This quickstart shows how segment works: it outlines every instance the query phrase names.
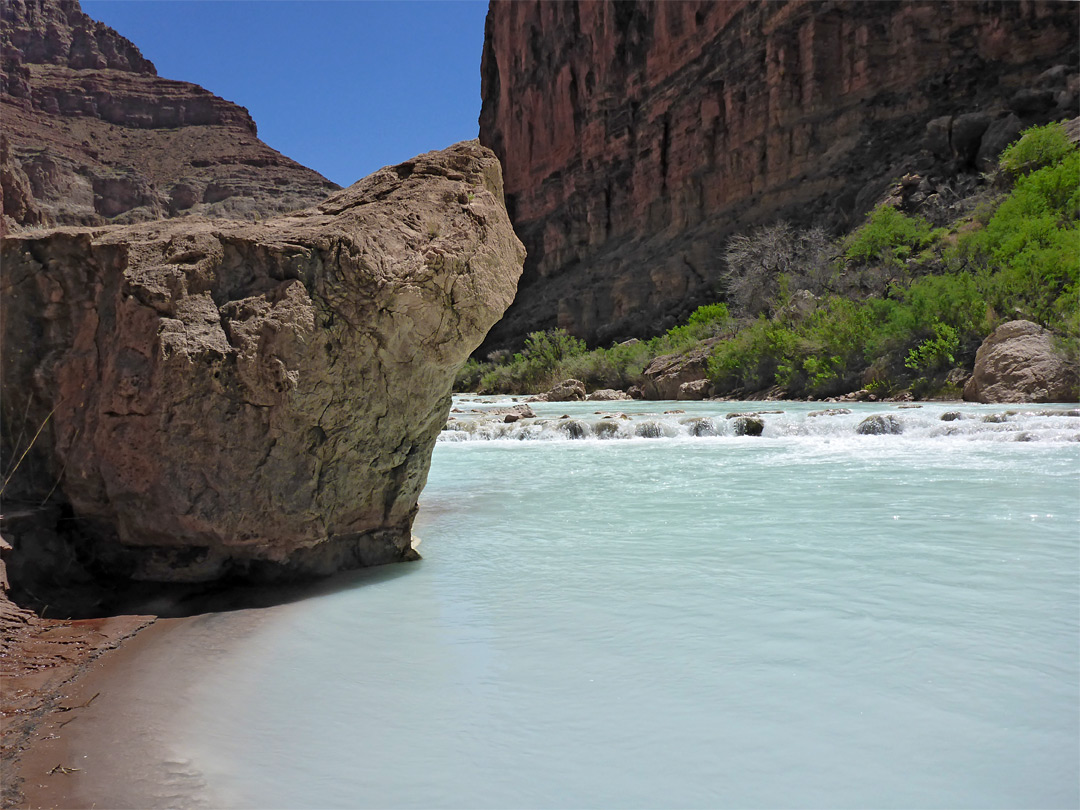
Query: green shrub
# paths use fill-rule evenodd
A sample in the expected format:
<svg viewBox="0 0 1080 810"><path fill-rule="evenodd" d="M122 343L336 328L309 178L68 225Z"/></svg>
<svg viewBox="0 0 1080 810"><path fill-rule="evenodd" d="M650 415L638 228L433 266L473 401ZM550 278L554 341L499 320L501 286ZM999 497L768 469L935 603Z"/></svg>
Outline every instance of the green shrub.
<svg viewBox="0 0 1080 810"><path fill-rule="evenodd" d="M456 375L453 387L453 392L472 392L477 390L481 379L486 370L484 365L473 358L469 358Z"/></svg>
<svg viewBox="0 0 1080 810"><path fill-rule="evenodd" d="M931 373L951 367L955 362L955 354L958 350L960 343L958 333L956 329L938 321L933 324L934 338L925 340L908 352L904 365L913 371Z"/></svg>
<svg viewBox="0 0 1080 810"><path fill-rule="evenodd" d="M1076 147L1068 140L1063 124L1055 122L1044 126L1031 127L1023 132L1019 140L1008 147L1001 154L999 163L1002 170L1011 177L1019 177L1041 168L1059 163L1071 151L1075 151Z"/></svg>
<svg viewBox="0 0 1080 810"><path fill-rule="evenodd" d="M674 352L693 345L700 341L720 335L731 330L733 324L725 303L716 303L700 307L691 314L685 324L673 327L659 340L652 344L651 348L658 354Z"/></svg>
<svg viewBox="0 0 1080 810"><path fill-rule="evenodd" d="M1012 191L998 208L985 228L966 235L957 250L970 264L978 269L981 287L988 302L998 312L1012 316L1021 315L1060 331L1070 332L1071 314L1077 307L1077 291L1080 273L1080 153L1074 147L1056 163L1035 170L1020 178Z"/></svg>
<svg viewBox="0 0 1080 810"><path fill-rule="evenodd" d="M879 207L872 212L868 221L845 239L843 244L845 259L858 262L868 262L889 257L907 258L914 249L922 249L930 245L938 234L927 221L919 217L908 216L888 205Z"/></svg>

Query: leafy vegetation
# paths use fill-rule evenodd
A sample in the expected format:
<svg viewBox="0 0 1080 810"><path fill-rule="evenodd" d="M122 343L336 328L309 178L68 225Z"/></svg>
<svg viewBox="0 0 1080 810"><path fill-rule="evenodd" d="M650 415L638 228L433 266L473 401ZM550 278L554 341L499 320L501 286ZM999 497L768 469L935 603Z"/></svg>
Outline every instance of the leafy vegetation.
<svg viewBox="0 0 1080 810"><path fill-rule="evenodd" d="M861 226L835 243L819 230L801 232L782 222L732 239L725 256L730 267L726 295L738 318L722 302L699 308L684 323L655 338L586 351L585 344L560 331L531 334L520 354L482 364L470 362L459 377L459 389L498 392L541 390L568 376L583 380L589 389L640 385L645 367L658 356L711 346L708 374L714 390L734 396L778 386L790 397L826 397L865 387L886 394L909 388L920 396L945 388L945 374L954 367L970 367L981 340L1001 322L1022 316L1048 327L1075 351L1080 333L1080 153L1058 124L1030 129L1001 155L1002 175L1013 184L1008 193L942 228L886 205L875 209Z"/></svg>
<svg viewBox="0 0 1080 810"><path fill-rule="evenodd" d="M999 165L1002 171L1015 178L1035 170L1062 162L1071 152L1075 152L1075 146L1069 141L1063 125L1059 123L1053 123L1042 127L1033 127L1023 132L1021 138L1003 151L1000 157Z"/></svg>
<svg viewBox="0 0 1080 810"><path fill-rule="evenodd" d="M907 258L917 251L929 246L943 232L934 230L930 224L921 218L906 215L891 206L883 205L874 210L865 224L855 230L843 241L844 255L849 261L868 263L876 260L898 262Z"/></svg>

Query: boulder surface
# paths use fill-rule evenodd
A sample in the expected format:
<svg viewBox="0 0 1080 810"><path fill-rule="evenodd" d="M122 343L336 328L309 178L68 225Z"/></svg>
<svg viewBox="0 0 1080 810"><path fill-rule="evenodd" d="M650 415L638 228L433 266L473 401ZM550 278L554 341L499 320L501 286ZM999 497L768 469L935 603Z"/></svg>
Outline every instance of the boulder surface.
<svg viewBox="0 0 1080 810"><path fill-rule="evenodd" d="M437 435L447 419L453 375L512 301L525 255L503 207L501 169L492 152L470 141L384 169L308 209L257 224L196 218L119 226L64 228L3 240L3 448L5 470L25 453L4 497L58 498L70 506L84 531L78 555L100 570L144 580L205 581L230 576L261 578L323 573L411 557L411 526Z"/></svg>
<svg viewBox="0 0 1080 810"><path fill-rule="evenodd" d="M1049 331L1030 321L1018 320L1003 324L984 340L977 352L974 370L963 389L963 400L988 403L1025 402L1072 402L1078 399L1077 360L1068 358L1054 343L1053 335Z"/></svg>

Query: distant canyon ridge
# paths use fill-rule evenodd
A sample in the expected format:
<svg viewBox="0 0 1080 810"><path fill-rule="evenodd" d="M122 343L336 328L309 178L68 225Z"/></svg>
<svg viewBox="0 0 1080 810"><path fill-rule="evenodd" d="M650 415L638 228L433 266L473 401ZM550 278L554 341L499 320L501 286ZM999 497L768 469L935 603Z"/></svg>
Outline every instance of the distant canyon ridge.
<svg viewBox="0 0 1080 810"><path fill-rule="evenodd" d="M868 210L894 180L911 171L943 178L982 170L1023 126L1077 115L1079 5L1072 2L829 2L822 0L775 2L595 2L496 2L489 9L482 63L481 143L493 149L504 165L508 210L529 253L518 297L481 349L515 348L531 330L561 327L594 343L658 333L716 294L727 238L778 218L842 229Z"/></svg>
<svg viewBox="0 0 1080 810"><path fill-rule="evenodd" d="M251 220L301 208L320 201L340 187L259 141L256 125L246 109L187 82L163 79L133 43L84 13L76 0L4 0L0 26L0 116L3 122L0 144L0 190L5 231L13 225L36 226L125 224L195 214L212 217Z"/></svg>

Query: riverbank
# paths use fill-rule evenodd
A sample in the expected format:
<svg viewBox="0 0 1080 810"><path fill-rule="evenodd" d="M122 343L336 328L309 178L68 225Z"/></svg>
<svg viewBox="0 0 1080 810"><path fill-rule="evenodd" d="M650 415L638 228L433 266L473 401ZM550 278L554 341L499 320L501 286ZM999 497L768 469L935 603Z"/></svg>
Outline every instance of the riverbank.
<svg viewBox="0 0 1080 810"><path fill-rule="evenodd" d="M3 635L0 651L0 679L4 683L0 696L0 762L3 772L2 802L4 807L72 806L67 797L73 778L79 773L63 747L78 722L101 696L88 687L100 684L114 652L133 643L137 635L156 622L153 615L123 615L106 618L63 621L42 618L3 599L0 608ZM46 804L28 803L31 796L42 796Z"/></svg>
<svg viewBox="0 0 1080 810"><path fill-rule="evenodd" d="M64 621L43 619L5 600L0 676L3 680L2 720L3 752L3 807L49 810L64 808L217 808L234 804L215 787L214 794L196 764L198 739L183 736L183 722L198 714L200 685L214 682L216 668L247 638L293 602L342 587L371 575L368 570L326 579L271 587L245 586L161 598L157 603L162 615L120 614L106 618Z"/></svg>
<svg viewBox="0 0 1080 810"><path fill-rule="evenodd" d="M13 742L9 756L5 745L5 806L41 810L99 807L148 809L169 807L208 808L224 806L223 800L210 797L208 784L175 734L178 722L190 709L190 692L236 641L253 631L272 610L255 609L168 619L140 616L123 616L91 622L54 623L45 634L47 644L51 635L85 647L98 643L96 654L90 651L65 680L60 680L61 667L53 667L54 676L38 686L29 673L14 673L18 688L5 688L5 697L20 692L24 705L9 718L5 704L6 734Z"/></svg>

